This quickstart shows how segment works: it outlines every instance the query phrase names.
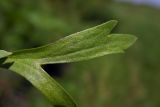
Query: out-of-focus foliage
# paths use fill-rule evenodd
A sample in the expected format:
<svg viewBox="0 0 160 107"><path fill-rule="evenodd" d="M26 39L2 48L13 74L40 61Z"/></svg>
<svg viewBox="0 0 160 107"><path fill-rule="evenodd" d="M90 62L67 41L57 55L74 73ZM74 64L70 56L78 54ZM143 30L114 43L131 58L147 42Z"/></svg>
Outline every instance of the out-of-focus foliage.
<svg viewBox="0 0 160 107"><path fill-rule="evenodd" d="M160 16L160 10L145 6L138 6L129 4L112 2L111 0L33 0L0 0L0 48L2 49L13 50L25 48L34 47L54 41L61 37L86 28L90 26L96 25L111 19L116 19L120 21L120 25L116 28L116 32L130 33L138 36L139 39L137 43L123 55L111 55L90 61L67 65L63 76L58 79L61 83L76 99L81 107L107 107L105 106L114 107L160 107L159 95L160 86L159 82L160 78L160 48L159 50L160 42L160 26L159 22ZM18 103L15 102L21 101L22 103L19 107L43 107L50 107L42 95L32 88L27 88L25 92L19 93L16 91L21 85L24 80L12 74L8 75L2 70L0 71L7 76L5 78L11 78L9 77L19 78L19 82L12 78L13 83L9 80L5 79L1 72L0 72L0 99L2 107L12 107ZM8 91L4 91L4 90L13 88L12 96L8 98ZM5 101L12 101L12 105L6 104ZM20 99L22 100L15 101L15 99ZM7 86L2 85L7 83Z"/></svg>

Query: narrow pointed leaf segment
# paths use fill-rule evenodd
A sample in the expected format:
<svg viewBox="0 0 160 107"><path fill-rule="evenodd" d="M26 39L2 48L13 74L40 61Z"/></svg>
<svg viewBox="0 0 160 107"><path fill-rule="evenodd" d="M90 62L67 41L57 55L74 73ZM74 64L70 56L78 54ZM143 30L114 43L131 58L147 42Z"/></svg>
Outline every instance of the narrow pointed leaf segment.
<svg viewBox="0 0 160 107"><path fill-rule="evenodd" d="M31 49L27 49L14 52L13 53L2 50L0 50L0 61L1 67L5 67L3 65L9 64L11 65L4 68L8 69L19 74L25 78L29 81L48 98L53 105L55 107L77 107L76 103L75 102L71 96L67 93L63 87L59 84L51 77L41 68L41 65L46 64L65 63L74 62L92 59L93 58L115 53L121 53L135 42L137 38L135 36L128 34L110 34L112 30L116 25L118 21L112 20L110 21L105 23L97 26L68 36L59 40L59 41L40 47Z"/></svg>

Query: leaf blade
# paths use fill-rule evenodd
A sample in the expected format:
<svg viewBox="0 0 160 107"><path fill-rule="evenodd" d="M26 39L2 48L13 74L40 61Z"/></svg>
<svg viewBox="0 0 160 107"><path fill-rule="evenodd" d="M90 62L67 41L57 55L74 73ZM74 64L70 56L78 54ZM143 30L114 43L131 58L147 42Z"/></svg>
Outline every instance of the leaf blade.
<svg viewBox="0 0 160 107"><path fill-rule="evenodd" d="M33 85L34 86L44 94L55 107L77 107L76 103L74 101L70 95L51 77L40 67L40 65L33 61L25 59L19 59L15 61L14 59L9 59L11 58L7 59L5 63L9 63L14 62L10 68L8 69L22 76L32 83Z"/></svg>
<svg viewBox="0 0 160 107"><path fill-rule="evenodd" d="M65 63L81 61L86 60L92 59L98 57L103 56L108 54L121 53L135 42L137 38L135 36L126 34L112 34L107 36L105 37L107 38L103 38L103 41L101 45L90 48L72 53L61 56L59 56L51 58L46 58L38 60L38 62L42 64L46 64L51 63L51 64L56 63Z"/></svg>
<svg viewBox="0 0 160 107"><path fill-rule="evenodd" d="M10 63L13 65L8 68L24 77L29 81L45 95L52 102L54 106L75 107L76 107L76 105L72 98L69 95L58 83L45 72L43 70L40 66L41 64L58 63L65 63L74 62L92 59L93 58L115 53L121 53L135 42L137 38L135 36L126 34L109 34L113 28L114 28L117 23L118 22L113 20L98 26L79 32L66 37L54 43L44 46L36 48L25 50L21 50L13 53L12 55L8 54L10 56L1 55L2 57L6 57L6 58L3 64Z"/></svg>
<svg viewBox="0 0 160 107"><path fill-rule="evenodd" d="M12 54L11 52L8 52L4 50L0 50L0 58L3 58L8 56Z"/></svg>
<svg viewBox="0 0 160 107"><path fill-rule="evenodd" d="M12 57L20 59L21 58L27 58L38 59L48 57L52 57L62 55L68 53L72 53L70 52L81 50L83 49L91 46L93 42L92 40L96 39L99 35L105 33L107 36L116 25L117 23L117 21L113 20L108 22L86 30L73 34L62 39L52 44L50 44L46 46L41 47L27 50L24 50L16 52L13 53Z"/></svg>

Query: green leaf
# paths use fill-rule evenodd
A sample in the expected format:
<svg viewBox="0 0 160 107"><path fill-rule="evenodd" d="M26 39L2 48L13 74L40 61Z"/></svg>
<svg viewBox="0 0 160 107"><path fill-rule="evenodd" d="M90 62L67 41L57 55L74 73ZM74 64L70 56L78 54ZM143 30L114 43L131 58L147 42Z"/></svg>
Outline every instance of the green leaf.
<svg viewBox="0 0 160 107"><path fill-rule="evenodd" d="M3 51L5 50L0 50L0 58L3 58L8 56L12 54L11 52Z"/></svg>
<svg viewBox="0 0 160 107"><path fill-rule="evenodd" d="M110 21L101 25L85 30L71 35L64 38L54 43L44 46L37 48L24 50L13 53L12 57L14 58L23 59L28 58L35 59L42 59L51 58L59 56L61 56L72 53L79 51L99 45L100 41L106 37L111 31L115 26L117 23L118 22L113 20L111 21ZM98 39L100 40L97 40Z"/></svg>
<svg viewBox="0 0 160 107"><path fill-rule="evenodd" d="M18 60L13 60L14 63L13 64L9 69L19 74L24 77L28 80L38 89L47 97L54 106L55 107L76 107L76 104L69 94L51 77L42 69L40 65L32 60L28 59L16 59ZM9 60L7 61L12 62L11 60L9 61Z"/></svg>
<svg viewBox="0 0 160 107"><path fill-rule="evenodd" d="M45 72L41 67L42 64L57 63L66 63L79 61L91 59L97 57L98 57L109 54L118 53L122 52L130 46L136 41L136 37L132 35L126 34L110 34L110 33L117 23L118 22L113 20L108 22L92 28L73 34L62 39L54 43L44 46L37 48L21 50L13 53L12 55L9 55L3 64L5 64L9 63L10 65L9 70L11 70L19 74L24 77L29 81L43 93L52 103L55 107L76 107L76 105L72 98L70 96L58 83Z"/></svg>

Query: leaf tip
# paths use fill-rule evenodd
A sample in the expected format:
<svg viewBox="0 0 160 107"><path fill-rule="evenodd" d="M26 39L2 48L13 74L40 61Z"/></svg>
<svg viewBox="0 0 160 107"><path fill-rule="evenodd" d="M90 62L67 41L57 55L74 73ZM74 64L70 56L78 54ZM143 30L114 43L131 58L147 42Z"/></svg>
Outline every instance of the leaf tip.
<svg viewBox="0 0 160 107"><path fill-rule="evenodd" d="M122 50L120 51L124 50L123 51L128 48L136 42L137 38L136 36L129 34L110 34L112 35L108 35L109 39L108 46L109 44L110 48L120 50L118 51Z"/></svg>
<svg viewBox="0 0 160 107"><path fill-rule="evenodd" d="M128 37L128 47L129 47L134 44L137 40L138 38L136 36L129 34L125 34L126 37Z"/></svg>
<svg viewBox="0 0 160 107"><path fill-rule="evenodd" d="M118 21L116 20L111 20L102 24L104 27L104 28L108 28L110 31L114 29L113 28L118 24Z"/></svg>
<svg viewBox="0 0 160 107"><path fill-rule="evenodd" d="M4 50L0 50L0 58L3 58L8 56L12 54L11 52L8 52Z"/></svg>

